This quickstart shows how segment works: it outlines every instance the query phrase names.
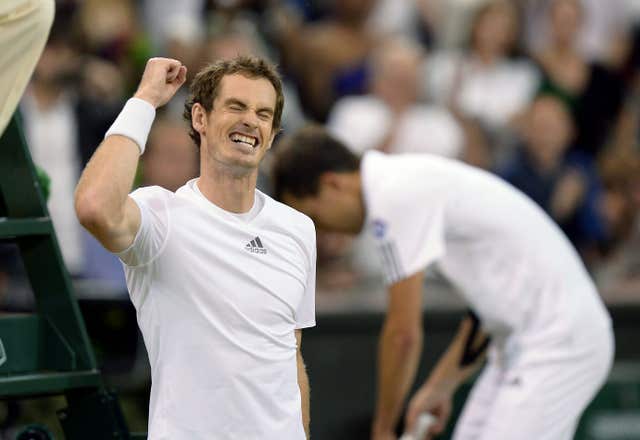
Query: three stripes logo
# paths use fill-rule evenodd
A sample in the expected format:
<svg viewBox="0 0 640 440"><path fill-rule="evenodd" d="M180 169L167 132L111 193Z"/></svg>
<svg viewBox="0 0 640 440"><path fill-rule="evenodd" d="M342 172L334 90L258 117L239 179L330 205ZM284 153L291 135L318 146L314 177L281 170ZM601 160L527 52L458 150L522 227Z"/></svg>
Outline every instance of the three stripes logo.
<svg viewBox="0 0 640 440"><path fill-rule="evenodd" d="M252 240L245 246L245 250L252 253L259 254L266 254L267 250L263 245L259 237L256 236L253 240Z"/></svg>

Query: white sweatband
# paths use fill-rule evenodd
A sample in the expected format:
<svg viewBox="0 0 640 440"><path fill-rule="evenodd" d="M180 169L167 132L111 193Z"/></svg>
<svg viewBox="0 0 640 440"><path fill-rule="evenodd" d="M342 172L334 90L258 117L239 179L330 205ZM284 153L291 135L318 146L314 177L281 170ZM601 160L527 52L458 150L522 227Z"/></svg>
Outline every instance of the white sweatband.
<svg viewBox="0 0 640 440"><path fill-rule="evenodd" d="M145 147L149 133L155 117L156 111L153 105L142 99L136 98L130 98L126 103L119 115L105 134L105 138L111 135L121 135L129 138L137 144L140 150L140 154L144 153Z"/></svg>

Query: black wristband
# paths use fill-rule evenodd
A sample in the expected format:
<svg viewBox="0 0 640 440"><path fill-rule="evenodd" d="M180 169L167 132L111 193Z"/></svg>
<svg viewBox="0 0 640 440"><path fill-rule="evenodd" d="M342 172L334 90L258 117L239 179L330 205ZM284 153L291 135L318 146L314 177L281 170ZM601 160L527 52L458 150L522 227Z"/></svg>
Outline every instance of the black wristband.
<svg viewBox="0 0 640 440"><path fill-rule="evenodd" d="M477 315L473 311L469 310L467 314L471 320L472 324L471 330L465 342L464 350L460 362L460 367L465 367L474 363L486 350L490 341L490 337L486 336L477 349L473 349L474 341L479 331L480 325L480 321Z"/></svg>

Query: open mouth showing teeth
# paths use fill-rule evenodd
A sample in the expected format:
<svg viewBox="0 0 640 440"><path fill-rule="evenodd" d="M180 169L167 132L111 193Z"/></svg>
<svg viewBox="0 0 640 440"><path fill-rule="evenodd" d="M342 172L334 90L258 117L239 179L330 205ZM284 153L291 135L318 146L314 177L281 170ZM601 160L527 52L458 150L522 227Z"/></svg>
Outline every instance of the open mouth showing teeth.
<svg viewBox="0 0 640 440"><path fill-rule="evenodd" d="M244 144L249 146L253 148L257 146L259 144L258 139L252 136L245 135L237 133L232 133L230 136L231 141L236 142L234 143Z"/></svg>

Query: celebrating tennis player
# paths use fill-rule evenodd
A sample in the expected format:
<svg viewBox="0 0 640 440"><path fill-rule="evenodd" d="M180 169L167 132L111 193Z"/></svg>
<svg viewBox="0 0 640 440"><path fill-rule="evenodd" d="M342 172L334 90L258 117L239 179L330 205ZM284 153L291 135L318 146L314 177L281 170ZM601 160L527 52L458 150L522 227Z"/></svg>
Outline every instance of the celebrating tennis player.
<svg viewBox="0 0 640 440"><path fill-rule="evenodd" d="M303 439L308 437L309 411L308 381L300 352L301 329L315 325L315 232L312 220L255 189L258 167L279 129L283 106L282 83L273 67L261 59L242 57L208 66L197 74L191 85L184 112L201 159L200 176L173 193L160 187L143 187L129 194L156 110L169 101L186 79L186 69L178 60L159 58L149 60L136 94L128 101L83 173L76 192L76 210L81 223L108 249L117 254L124 264L127 282L151 363L152 383L149 414L149 439L194 440L227 439Z"/></svg>

